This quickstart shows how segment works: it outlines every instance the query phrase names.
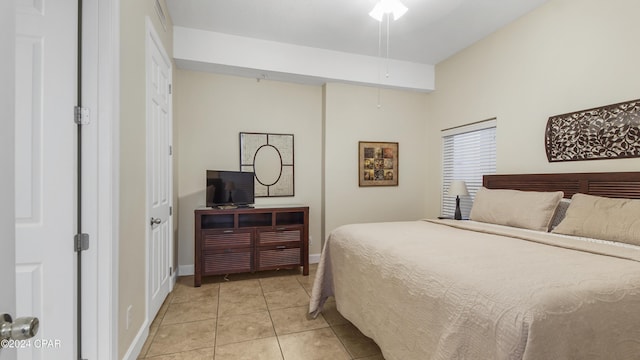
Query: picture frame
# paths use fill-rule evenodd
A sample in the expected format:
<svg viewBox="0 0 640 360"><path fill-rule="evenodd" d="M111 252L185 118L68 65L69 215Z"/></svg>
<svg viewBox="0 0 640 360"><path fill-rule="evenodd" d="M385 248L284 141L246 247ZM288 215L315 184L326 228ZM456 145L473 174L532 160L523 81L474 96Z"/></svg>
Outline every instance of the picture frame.
<svg viewBox="0 0 640 360"><path fill-rule="evenodd" d="M380 186L398 186L399 174L399 142L383 142L359 141L358 149L359 159L358 165L359 177L359 187Z"/></svg>
<svg viewBox="0 0 640 360"><path fill-rule="evenodd" d="M255 172L255 197L290 197L295 196L294 147L294 134L240 132L239 136L240 150L240 170L244 172Z"/></svg>

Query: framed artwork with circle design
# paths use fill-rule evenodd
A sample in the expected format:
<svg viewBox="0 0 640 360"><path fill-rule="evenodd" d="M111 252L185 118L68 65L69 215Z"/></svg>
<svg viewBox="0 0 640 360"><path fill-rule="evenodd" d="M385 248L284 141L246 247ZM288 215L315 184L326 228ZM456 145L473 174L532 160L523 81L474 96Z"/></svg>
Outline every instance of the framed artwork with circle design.
<svg viewBox="0 0 640 360"><path fill-rule="evenodd" d="M399 144L396 142L371 142L359 141L359 187L372 186L398 186L398 167L399 155L398 150Z"/></svg>
<svg viewBox="0 0 640 360"><path fill-rule="evenodd" d="M294 183L294 138L293 134L280 134L262 133L240 132L240 170L246 172L255 172L255 197L279 197L294 196L295 192Z"/></svg>

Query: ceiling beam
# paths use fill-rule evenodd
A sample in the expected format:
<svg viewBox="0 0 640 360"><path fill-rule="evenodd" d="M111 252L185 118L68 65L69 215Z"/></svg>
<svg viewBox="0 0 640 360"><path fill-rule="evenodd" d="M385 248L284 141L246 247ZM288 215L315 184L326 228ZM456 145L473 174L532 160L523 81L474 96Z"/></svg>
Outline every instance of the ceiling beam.
<svg viewBox="0 0 640 360"><path fill-rule="evenodd" d="M266 79L313 84L321 84L329 82L340 82L424 92L434 91L434 65L368 56L257 39L189 28L174 26L174 49L173 54L178 67L198 71L206 71Z"/></svg>

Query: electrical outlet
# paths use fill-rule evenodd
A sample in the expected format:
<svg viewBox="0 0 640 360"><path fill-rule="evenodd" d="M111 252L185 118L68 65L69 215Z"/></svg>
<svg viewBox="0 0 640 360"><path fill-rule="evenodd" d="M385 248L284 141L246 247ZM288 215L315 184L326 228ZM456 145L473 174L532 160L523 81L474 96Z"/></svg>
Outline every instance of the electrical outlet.
<svg viewBox="0 0 640 360"><path fill-rule="evenodd" d="M132 305L130 305L127 307L126 316L126 329L130 329L129 328L131 324L132 309Z"/></svg>

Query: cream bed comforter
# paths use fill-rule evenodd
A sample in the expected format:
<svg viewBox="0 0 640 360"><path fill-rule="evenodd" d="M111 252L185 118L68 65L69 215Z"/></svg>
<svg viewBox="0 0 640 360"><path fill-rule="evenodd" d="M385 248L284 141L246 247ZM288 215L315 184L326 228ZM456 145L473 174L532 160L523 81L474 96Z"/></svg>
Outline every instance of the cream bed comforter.
<svg viewBox="0 0 640 360"><path fill-rule="evenodd" d="M556 235L467 221L422 221L345 225L333 231L325 245L315 279L309 313L317 315L327 297L334 296L339 312L379 345L386 360L433 359L581 359L640 359L640 250L583 241Z"/></svg>

